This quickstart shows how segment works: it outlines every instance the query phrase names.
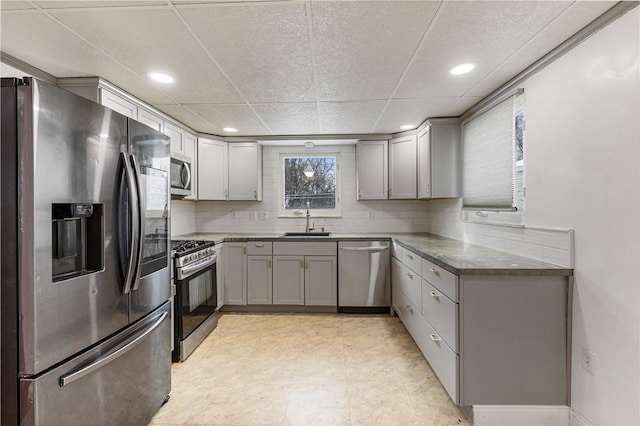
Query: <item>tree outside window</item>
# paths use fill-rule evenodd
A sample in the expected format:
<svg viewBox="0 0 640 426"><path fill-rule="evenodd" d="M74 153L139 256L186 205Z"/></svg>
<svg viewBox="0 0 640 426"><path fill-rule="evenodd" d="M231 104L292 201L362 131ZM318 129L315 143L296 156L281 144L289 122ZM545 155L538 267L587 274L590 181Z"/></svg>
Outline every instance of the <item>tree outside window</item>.
<svg viewBox="0 0 640 426"><path fill-rule="evenodd" d="M309 208L313 210L331 210L336 209L336 180L337 156L307 156L303 157L284 157L284 210L299 210Z"/></svg>

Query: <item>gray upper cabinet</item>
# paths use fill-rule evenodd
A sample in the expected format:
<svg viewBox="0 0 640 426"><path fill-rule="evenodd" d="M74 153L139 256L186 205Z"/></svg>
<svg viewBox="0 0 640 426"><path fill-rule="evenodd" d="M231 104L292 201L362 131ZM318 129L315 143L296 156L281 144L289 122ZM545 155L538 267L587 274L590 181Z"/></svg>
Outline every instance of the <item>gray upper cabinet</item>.
<svg viewBox="0 0 640 426"><path fill-rule="evenodd" d="M416 135L409 135L400 137L393 139L389 142L389 199L417 199L417 168L416 155L417 151L416 142Z"/></svg>
<svg viewBox="0 0 640 426"><path fill-rule="evenodd" d="M430 119L428 125L418 134L417 149L417 155L418 165L417 169L418 187L418 198L422 199L429 198L457 198L461 196L461 135L460 124L457 119Z"/></svg>
<svg viewBox="0 0 640 426"><path fill-rule="evenodd" d="M363 200L388 199L388 141L384 140L374 140L372 141L358 141L356 145L356 170L357 200Z"/></svg>
<svg viewBox="0 0 640 426"><path fill-rule="evenodd" d="M210 139L198 138L197 160L198 166L198 200L227 200L228 196L227 179L227 142Z"/></svg>
<svg viewBox="0 0 640 426"><path fill-rule="evenodd" d="M228 147L228 171L229 175L228 184L228 200L262 200L262 149L260 145L254 142L230 143Z"/></svg>

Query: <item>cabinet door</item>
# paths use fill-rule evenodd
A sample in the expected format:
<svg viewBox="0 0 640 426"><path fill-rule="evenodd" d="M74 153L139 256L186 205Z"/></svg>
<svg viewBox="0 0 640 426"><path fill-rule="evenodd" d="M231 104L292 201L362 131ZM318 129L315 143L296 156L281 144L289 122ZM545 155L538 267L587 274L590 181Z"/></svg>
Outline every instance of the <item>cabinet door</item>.
<svg viewBox="0 0 640 426"><path fill-rule="evenodd" d="M225 305L246 305L247 301L246 294L247 259L246 252L246 243L225 243L224 264L224 289Z"/></svg>
<svg viewBox="0 0 640 426"><path fill-rule="evenodd" d="M273 304L278 305L304 305L305 298L304 295L304 280L305 276L304 261L304 256L273 256Z"/></svg>
<svg viewBox="0 0 640 426"><path fill-rule="evenodd" d="M272 304L272 256L248 256L247 277L247 304Z"/></svg>
<svg viewBox="0 0 640 426"><path fill-rule="evenodd" d="M101 89L101 104L121 114L133 119L137 119L138 115L138 110L137 106L133 103L105 89Z"/></svg>
<svg viewBox="0 0 640 426"><path fill-rule="evenodd" d="M304 292L305 298L305 305L310 306L337 306L337 264L335 256L305 256L305 288Z"/></svg>
<svg viewBox="0 0 640 426"><path fill-rule="evenodd" d="M380 199L388 199L388 141L384 140L382 141L358 141L356 147L357 200Z"/></svg>
<svg viewBox="0 0 640 426"><path fill-rule="evenodd" d="M169 123L166 123L165 128L165 134L170 137L171 145L171 154L175 153L184 155L183 136L183 130Z"/></svg>
<svg viewBox="0 0 640 426"><path fill-rule="evenodd" d="M418 174L418 198L431 198L431 153L430 128L428 125L418 136L417 148L418 156L417 172Z"/></svg>
<svg viewBox="0 0 640 426"><path fill-rule="evenodd" d="M261 172L262 166L261 149L257 143L250 142L246 143L232 143L228 145L229 195L228 200L262 200L261 179Z"/></svg>
<svg viewBox="0 0 640 426"><path fill-rule="evenodd" d="M224 271L225 267L224 262L225 258L224 254L224 244L216 244L217 264L216 272L217 286L217 307L220 308L224 305L225 300L224 281Z"/></svg>
<svg viewBox="0 0 640 426"><path fill-rule="evenodd" d="M191 194L185 197L186 200L197 200L197 195L198 181L197 177L198 173L197 156L197 138L193 135L185 131L182 135L183 147L183 154L187 157L191 159Z"/></svg>
<svg viewBox="0 0 640 426"><path fill-rule="evenodd" d="M225 200L228 198L227 173L227 142L199 138L197 151L198 189L198 200Z"/></svg>
<svg viewBox="0 0 640 426"><path fill-rule="evenodd" d="M138 121L160 132L164 132L164 120L160 117L142 108L138 108L138 114L137 121Z"/></svg>
<svg viewBox="0 0 640 426"><path fill-rule="evenodd" d="M389 184L390 188L389 199L414 199L418 196L416 188L417 184L416 165L417 167L416 155L417 151L416 146L416 135L411 135L390 140L389 160L390 164L389 171Z"/></svg>

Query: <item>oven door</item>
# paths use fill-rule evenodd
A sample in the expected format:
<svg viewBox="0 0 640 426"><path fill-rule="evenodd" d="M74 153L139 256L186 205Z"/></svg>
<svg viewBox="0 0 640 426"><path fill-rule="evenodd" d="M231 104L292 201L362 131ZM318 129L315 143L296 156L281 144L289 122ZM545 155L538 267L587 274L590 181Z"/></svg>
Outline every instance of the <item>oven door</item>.
<svg viewBox="0 0 640 426"><path fill-rule="evenodd" d="M186 267L178 268L176 272L176 310L175 314L176 324L175 334L178 341L184 340L217 309L217 285L216 280L217 272L217 256L213 255L199 260L196 265L192 264Z"/></svg>

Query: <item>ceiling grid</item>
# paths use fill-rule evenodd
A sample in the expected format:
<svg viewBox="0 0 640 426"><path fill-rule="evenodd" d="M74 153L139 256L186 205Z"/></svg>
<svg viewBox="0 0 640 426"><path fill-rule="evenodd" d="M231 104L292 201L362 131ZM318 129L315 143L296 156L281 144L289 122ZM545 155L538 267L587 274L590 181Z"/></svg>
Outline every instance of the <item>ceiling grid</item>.
<svg viewBox="0 0 640 426"><path fill-rule="evenodd" d="M223 127L237 127L235 136L248 138L261 136L394 134L406 123L417 126L429 117L459 116L615 5L612 1L468 1L415 1L393 0L355 1L296 0L284 1L209 0L1 0L0 5L1 33L0 52L57 78L99 76L200 133L231 137ZM176 82L166 86L146 79L149 72L158 70L171 74ZM477 68L461 77L449 75L450 68L462 63L474 63Z"/></svg>

